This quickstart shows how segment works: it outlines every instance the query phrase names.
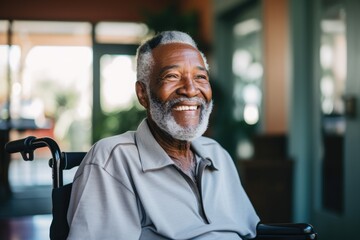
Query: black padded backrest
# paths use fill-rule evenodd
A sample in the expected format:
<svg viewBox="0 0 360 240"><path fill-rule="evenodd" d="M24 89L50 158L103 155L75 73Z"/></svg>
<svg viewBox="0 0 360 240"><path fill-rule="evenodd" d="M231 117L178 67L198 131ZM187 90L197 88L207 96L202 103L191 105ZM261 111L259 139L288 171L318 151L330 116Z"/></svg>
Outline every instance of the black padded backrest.
<svg viewBox="0 0 360 240"><path fill-rule="evenodd" d="M68 237L69 227L67 220L67 212L71 194L72 182L59 188L54 188L52 191L52 209L53 219L50 228L50 240L64 240Z"/></svg>
<svg viewBox="0 0 360 240"><path fill-rule="evenodd" d="M50 240L66 240L69 230L69 226L67 220L67 213L70 200L72 187L72 183L65 185L58 188L53 188L52 193L52 211L53 219L50 228ZM60 167L57 171L61 171L71 169L74 167L79 166L82 160L86 154L86 152L62 152L61 162ZM50 159L49 163L52 167L52 159Z"/></svg>

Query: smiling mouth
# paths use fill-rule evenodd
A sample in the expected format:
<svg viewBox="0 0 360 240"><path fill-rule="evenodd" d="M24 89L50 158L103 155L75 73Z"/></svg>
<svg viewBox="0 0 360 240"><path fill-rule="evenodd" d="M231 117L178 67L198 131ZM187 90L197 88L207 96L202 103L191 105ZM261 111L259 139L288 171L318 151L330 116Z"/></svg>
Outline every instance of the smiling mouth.
<svg viewBox="0 0 360 240"><path fill-rule="evenodd" d="M198 109L198 106L189 106L179 105L181 106L177 106L173 108L173 110L178 111L194 111Z"/></svg>

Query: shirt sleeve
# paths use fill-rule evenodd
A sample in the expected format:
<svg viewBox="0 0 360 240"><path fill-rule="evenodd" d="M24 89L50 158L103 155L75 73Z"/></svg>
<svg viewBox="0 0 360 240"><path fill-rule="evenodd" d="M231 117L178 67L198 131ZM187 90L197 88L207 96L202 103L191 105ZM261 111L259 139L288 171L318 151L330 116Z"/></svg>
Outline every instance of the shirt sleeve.
<svg viewBox="0 0 360 240"><path fill-rule="evenodd" d="M69 208L67 217L70 229L68 240L89 239L139 239L141 232L141 221L139 213L137 200L133 191L126 185L120 182L99 165L93 164L86 164L79 169L75 180L74 180Z"/></svg>

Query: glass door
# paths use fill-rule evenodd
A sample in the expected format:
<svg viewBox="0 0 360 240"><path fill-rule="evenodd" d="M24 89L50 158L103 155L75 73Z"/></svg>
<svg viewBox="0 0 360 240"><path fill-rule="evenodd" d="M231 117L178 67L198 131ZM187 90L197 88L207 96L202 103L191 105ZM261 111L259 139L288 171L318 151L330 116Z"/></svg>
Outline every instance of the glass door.
<svg viewBox="0 0 360 240"><path fill-rule="evenodd" d="M322 139L323 143L322 176L322 207L326 210L341 214L344 208L344 139L346 127L345 105L346 69L347 65L346 60L346 35L345 10L341 2L331 1L322 1L321 31L320 38L320 59L321 71L320 88L322 120Z"/></svg>
<svg viewBox="0 0 360 240"><path fill-rule="evenodd" d="M321 140L320 165L316 172L320 176L317 180L320 191L315 194L316 206L313 215L315 220L314 224L321 238L330 240L341 239L357 239L357 230L360 226L360 210L359 206L360 196L359 186L360 178L359 171L360 167L359 160L360 156L359 141L360 137L359 110L358 99L360 95L359 74L359 63L360 50L359 45L360 31L358 25L360 18L358 11L360 2L355 0L321 0L319 22L320 26L319 39L320 48L318 53L320 57L319 68L320 76L319 81L322 119L321 124Z"/></svg>
<svg viewBox="0 0 360 240"><path fill-rule="evenodd" d="M91 121L91 78L92 60L91 37L91 24L86 22L29 21L13 20L8 23L8 41L1 41L0 50L4 55L0 64L2 68L0 80L1 85L0 96L0 128L4 131L8 131L10 135L10 140L20 139L30 135L38 137L47 136L55 139L63 151L82 151L90 147L90 137L89 132ZM23 161L18 153L11 155L12 160L9 169L9 181L14 191L28 186L51 185L51 174L47 162L50 154L46 148L37 151L37 161L30 163Z"/></svg>
<svg viewBox="0 0 360 240"><path fill-rule="evenodd" d="M105 137L119 134L128 130L135 130L138 124L145 116L145 111L138 103L135 92L136 72L136 64L135 57L137 48L142 40L148 33L147 27L143 24L129 23L100 23L95 26L95 34L93 46L94 56L94 62L93 107L93 119L92 138L93 142Z"/></svg>

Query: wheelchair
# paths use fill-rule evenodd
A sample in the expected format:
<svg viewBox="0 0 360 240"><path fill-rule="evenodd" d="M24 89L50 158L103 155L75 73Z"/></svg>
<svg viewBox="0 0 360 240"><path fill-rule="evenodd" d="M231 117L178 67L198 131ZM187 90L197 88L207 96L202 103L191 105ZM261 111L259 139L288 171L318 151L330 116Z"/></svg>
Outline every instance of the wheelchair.
<svg viewBox="0 0 360 240"><path fill-rule="evenodd" d="M51 240L62 240L66 239L69 231L69 226L67 220L67 211L71 194L72 183L64 185L63 182L63 170L68 170L80 165L82 160L86 154L86 152L61 152L61 151L56 141L48 137L37 138L33 136L29 136L20 140L11 141L6 144L5 149L8 153L20 153L22 157L25 161L30 161L34 160L34 151L39 148L48 147L51 153L52 157L49 161L49 165L52 169L52 181L53 185L52 194L52 214L53 218L51 223L49 235ZM317 239L317 234L312 226L307 223L289 223L267 224L260 222L257 226L257 236L253 239L258 240L312 240Z"/></svg>

